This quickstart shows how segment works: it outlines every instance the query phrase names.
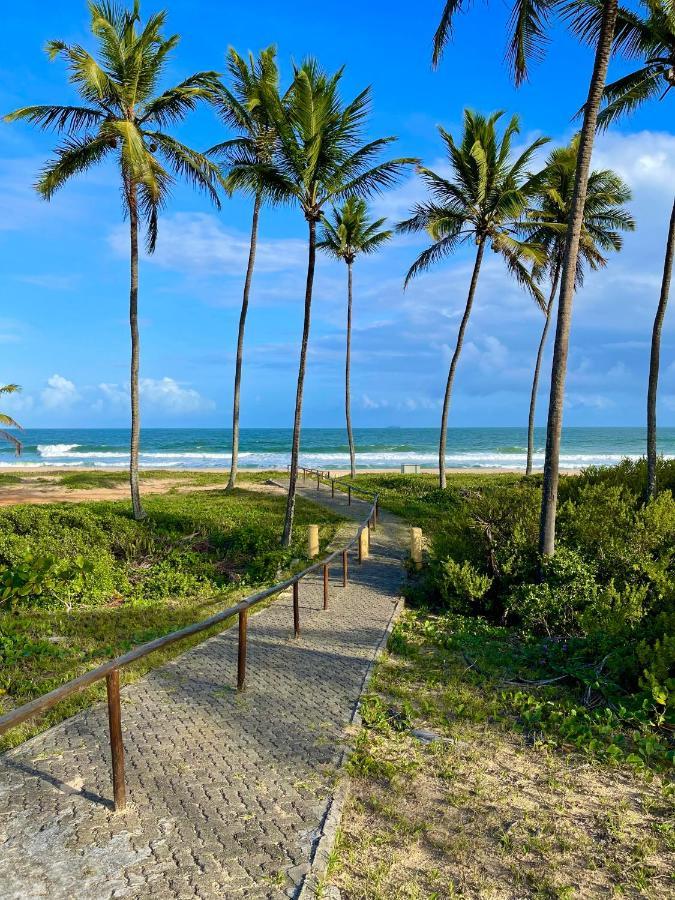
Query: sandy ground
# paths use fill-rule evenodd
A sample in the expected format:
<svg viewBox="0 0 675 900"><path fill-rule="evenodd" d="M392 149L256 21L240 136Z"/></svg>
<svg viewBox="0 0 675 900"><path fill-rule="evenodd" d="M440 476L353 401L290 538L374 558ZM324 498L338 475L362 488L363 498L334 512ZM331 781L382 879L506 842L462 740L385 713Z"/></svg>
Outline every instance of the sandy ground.
<svg viewBox="0 0 675 900"><path fill-rule="evenodd" d="M58 475L88 472L124 474L119 469L91 468L42 468L0 467L0 472L10 473L21 477L21 483L0 486L0 507L22 503L35 504L59 502L73 502L127 499L129 489L126 481L106 487L84 489L70 489L58 483ZM217 474L223 476L225 469L202 469L195 470L180 470L175 477L147 478L141 481L141 494L165 493L173 489L181 491L210 490L223 487L222 478L212 484L190 484L189 475ZM447 470L448 474L504 474L523 470L511 469L464 468ZM359 474L399 474L397 469L359 469ZM349 474L348 470L330 470L330 477L341 477ZM438 474L436 469L423 469L424 474ZM242 476L248 471L260 471L241 469ZM564 474L579 474L567 470Z"/></svg>

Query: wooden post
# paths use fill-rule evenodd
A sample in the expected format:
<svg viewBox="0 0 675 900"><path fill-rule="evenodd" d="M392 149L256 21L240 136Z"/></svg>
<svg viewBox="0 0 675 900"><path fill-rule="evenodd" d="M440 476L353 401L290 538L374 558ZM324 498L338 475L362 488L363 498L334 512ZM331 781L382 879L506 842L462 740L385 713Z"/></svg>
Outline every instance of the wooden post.
<svg viewBox="0 0 675 900"><path fill-rule="evenodd" d="M242 691L245 685L247 649L247 623L248 609L244 609L239 612L238 655L238 669L237 690Z"/></svg>
<svg viewBox="0 0 675 900"><path fill-rule="evenodd" d="M363 528L359 534L358 547L359 552L358 557L360 563L369 556L369 532L368 528Z"/></svg>
<svg viewBox="0 0 675 900"><path fill-rule="evenodd" d="M319 553L319 525L308 525L308 558L315 558Z"/></svg>
<svg viewBox="0 0 675 900"><path fill-rule="evenodd" d="M348 505L351 505L351 486L348 486Z"/></svg>
<svg viewBox="0 0 675 900"><path fill-rule="evenodd" d="M293 605L294 627L294 635L296 639L300 636L300 626L299 603L299 583L297 580L293 585Z"/></svg>
<svg viewBox="0 0 675 900"><path fill-rule="evenodd" d="M317 472L317 491L321 490L320 489L320 481L321 477L320 473Z"/></svg>
<svg viewBox="0 0 675 900"><path fill-rule="evenodd" d="M422 562L422 529L414 526L411 530L411 548L410 550L411 558L416 568L420 569Z"/></svg>
<svg viewBox="0 0 675 900"><path fill-rule="evenodd" d="M348 553L346 549L342 552L343 564L343 587L346 587L348 582Z"/></svg>
<svg viewBox="0 0 675 900"><path fill-rule="evenodd" d="M374 520L375 524L377 524L379 513L379 500L375 500L374 515Z"/></svg>
<svg viewBox="0 0 675 900"><path fill-rule="evenodd" d="M335 496L335 483L334 478L331 483L331 497L334 498Z"/></svg>
<svg viewBox="0 0 675 900"><path fill-rule="evenodd" d="M114 807L115 811L123 811L126 806L125 771L124 750L121 723L121 712L119 674L119 670L115 669L106 676L109 726L111 752Z"/></svg>
<svg viewBox="0 0 675 900"><path fill-rule="evenodd" d="M329 590L329 573L328 566L326 563L323 567L323 609L326 610L328 609Z"/></svg>

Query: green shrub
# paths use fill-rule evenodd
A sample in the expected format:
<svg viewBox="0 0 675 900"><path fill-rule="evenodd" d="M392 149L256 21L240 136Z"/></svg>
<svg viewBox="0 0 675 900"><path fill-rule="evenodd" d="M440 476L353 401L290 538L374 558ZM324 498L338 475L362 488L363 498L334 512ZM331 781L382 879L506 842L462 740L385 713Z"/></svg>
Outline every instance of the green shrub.
<svg viewBox="0 0 675 900"><path fill-rule="evenodd" d="M536 634L559 635L571 635L579 633L581 613L596 603L599 589L595 568L574 551L561 546L553 557L546 557L542 562L541 581L517 585L511 590L507 602L507 613Z"/></svg>
<svg viewBox="0 0 675 900"><path fill-rule="evenodd" d="M447 609L458 612L476 612L478 608L477 603L483 599L493 583L491 578L478 572L468 561L460 565L450 558L439 562L438 584L441 601Z"/></svg>

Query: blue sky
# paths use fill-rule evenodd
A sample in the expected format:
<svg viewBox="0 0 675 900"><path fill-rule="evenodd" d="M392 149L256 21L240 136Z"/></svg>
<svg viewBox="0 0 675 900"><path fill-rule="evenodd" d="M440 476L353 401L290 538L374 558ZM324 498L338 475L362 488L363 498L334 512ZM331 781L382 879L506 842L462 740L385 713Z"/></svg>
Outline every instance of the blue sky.
<svg viewBox="0 0 675 900"><path fill-rule="evenodd" d="M437 123L456 133L465 106L487 112L498 108L521 114L523 142L544 133L560 144L575 130L570 118L584 100L593 57L562 29L553 29L550 52L519 91L512 86L503 59L508 3L478 4L460 19L439 71L430 69L430 43L441 3L345 3L340 9L311 2L234 4L213 0L146 0L141 11L168 10L168 30L183 35L166 76L168 85L199 69L222 69L229 44L244 52L276 43L284 79L288 79L291 60L314 54L329 71L346 64L343 87L346 99L370 83L375 95L369 135L398 135L397 154L419 156L431 167L443 167ZM57 139L24 125L0 124L0 251L2 382L19 381L23 394L5 401L5 408L28 426L122 426L128 423L127 236L115 173L105 166L71 183L49 203L39 200L30 186ZM146 425L229 426L233 358L250 220L250 202L236 197L218 212L185 187L178 187L162 219L156 255L141 262L143 420ZM602 274L589 276L577 298L570 353L566 425L642 425L650 329L658 294L664 241L675 182L675 136L668 132L675 98L647 108L599 139L594 164L616 168L631 185L638 229ZM355 425L436 426L450 353L467 290L471 259L464 249L403 292L403 276L424 241L401 236L377 257L356 264L353 378ZM302 318L306 225L296 209L266 209L262 217L259 260L252 293L242 403L242 425L254 427L291 425ZM531 372L542 322L533 302L508 280L498 260L487 259L457 378L450 425L518 425L526 422ZM61 62L49 63L42 49L48 38L91 45L83 0L27 0L4 9L0 41L0 111L32 103L75 101ZM304 418L307 427L342 424L345 267L321 258L317 274ZM670 315L664 329L660 425L675 425L675 325ZM424 192L413 174L372 204L374 212L398 221ZM179 137L202 150L227 137L213 113L203 108L181 125ZM545 422L546 382L539 404L539 423ZM625 71L625 63L614 62L611 77Z"/></svg>

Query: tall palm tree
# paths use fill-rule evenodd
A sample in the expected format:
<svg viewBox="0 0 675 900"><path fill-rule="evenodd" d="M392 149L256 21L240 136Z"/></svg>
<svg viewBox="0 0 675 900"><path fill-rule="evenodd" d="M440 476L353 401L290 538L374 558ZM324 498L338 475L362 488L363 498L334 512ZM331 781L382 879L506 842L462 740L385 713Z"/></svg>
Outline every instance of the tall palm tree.
<svg viewBox="0 0 675 900"><path fill-rule="evenodd" d="M140 440L138 292L138 247L139 219L145 221L148 253L155 251L159 213L166 203L175 176L183 177L207 193L218 207L217 187L220 177L218 167L203 155L185 145L163 130L183 119L202 100L210 100L218 86L217 72L199 72L159 94L156 89L171 52L180 40L177 34L165 39L162 34L166 13L152 15L142 28L138 0L129 11L108 1L89 2L91 32L97 44L98 59L79 45L50 40L46 50L51 59L61 56L66 61L70 79L86 106L39 105L18 109L4 118L9 121L25 120L45 130L53 129L66 135L53 158L42 170L35 187L46 201L75 175L112 156L119 169L123 202L130 226L130 289L129 312L131 339L131 407L130 486L134 518L144 517L139 490L138 465Z"/></svg>
<svg viewBox="0 0 675 900"><path fill-rule="evenodd" d="M257 59L250 53L248 62L231 48L228 54L227 65L232 87L222 87L213 101L224 123L239 134L236 138L216 145L207 153L222 159L226 185L229 166L245 158L261 166L271 165L276 139L273 117L268 98L278 93L279 79L275 47L270 47L261 52ZM259 218L264 196L264 186L253 184L245 186L253 195L253 207L249 251L238 330L232 417L232 447L230 472L227 489L234 489L238 472L240 400L245 330L257 245Z"/></svg>
<svg viewBox="0 0 675 900"><path fill-rule="evenodd" d="M392 185L413 159L401 158L377 163L381 151L395 138L387 137L363 143L363 128L371 102L371 91L368 87L349 103L344 104L338 91L343 69L332 75L323 72L315 60L309 59L296 69L293 83L285 99L267 97L275 111L274 124L278 139L273 162L266 164L248 158L245 154L231 164L228 182L234 188L264 185L265 195L273 200L284 200L290 197L300 208L308 225L308 258L304 305L303 329L297 383L288 496L282 539L283 546L289 546L292 536L296 493L305 371L310 324L317 241L317 227L328 204L338 202L351 195L365 197Z"/></svg>
<svg viewBox="0 0 675 900"><path fill-rule="evenodd" d="M446 462L447 424L453 383L474 299L486 245L502 256L512 274L532 295L543 309L545 300L528 272L528 264L543 264L543 252L534 242L518 239L519 224L531 200L535 178L526 172L534 153L549 139L541 138L534 141L514 160L511 151L513 138L519 131L518 118L514 115L500 136L496 127L503 113L497 112L488 117L465 110L462 139L458 145L444 128L438 128L448 153L452 177L445 178L424 167L418 169L431 195L431 200L414 206L412 217L396 226L402 232L428 231L434 242L421 253L408 272L405 283L447 256L461 244L472 241L477 247L468 294L451 361L444 396L439 447L439 479L441 489L446 487Z"/></svg>
<svg viewBox="0 0 675 900"><path fill-rule="evenodd" d="M335 259L345 262L347 266L347 320L345 376L345 412L350 458L350 470L352 478L356 475L355 448L351 420L350 378L351 370L351 334L352 330L353 264L357 255L374 253L385 243L391 239L393 231L381 229L387 219L383 218L373 221L369 221L367 203L363 198L349 196L341 208L333 208L333 222L324 218L322 231L317 246Z"/></svg>
<svg viewBox="0 0 675 900"><path fill-rule="evenodd" d="M0 439L10 443L14 448L16 455L21 455L23 445L20 440L10 432L3 429L0 432ZM17 423L12 417L4 413L0 413L0 424L12 428L22 430L22 426ZM0 387L0 395L17 393L21 390L20 386L16 384L8 384Z"/></svg>
<svg viewBox="0 0 675 900"><path fill-rule="evenodd" d="M532 386L529 410L526 475L531 474L533 465L535 409L542 359L560 278L575 177L578 142L576 137L569 146L557 148L551 152L542 171L537 178L536 206L529 211L528 220L524 226L529 240L542 246L546 252L545 264L535 267L534 275L536 279L548 278L550 286L550 293L544 311L545 319L537 354ZM577 290L583 283L585 267L595 270L606 265L606 252L620 250L623 242L621 232L635 230L634 218L622 206L631 199L630 189L616 173L610 170L593 170L589 176L577 266Z"/></svg>
<svg viewBox="0 0 675 900"><path fill-rule="evenodd" d="M556 12L571 22L573 28L583 36L588 30L588 9L598 26L594 40L595 56L583 118L569 223L561 271L561 285L552 366L542 498L539 548L541 555L553 555L555 548L555 535L564 395L570 330L585 199L598 114L615 36L618 41L623 39L621 21L617 32L618 0L543 0L514 0L510 28L508 55L516 83L520 84L527 77L529 60L542 56L546 44L548 19ZM438 63L451 33L454 15L469 5L467 0L446 0L434 39L433 62Z"/></svg>
<svg viewBox="0 0 675 900"><path fill-rule="evenodd" d="M625 76L607 85L603 94L605 105L598 118L599 128L603 128L652 99L664 99L675 85L675 8L670 0L647 0L645 16L620 8L619 15L625 34L623 48L630 57L641 57L643 64ZM668 303L675 250L675 203L674 199L667 235L660 294L652 329L647 401L647 498L653 497L656 491L657 435L657 401L662 327ZM592 35L597 29L596 21L590 30Z"/></svg>

